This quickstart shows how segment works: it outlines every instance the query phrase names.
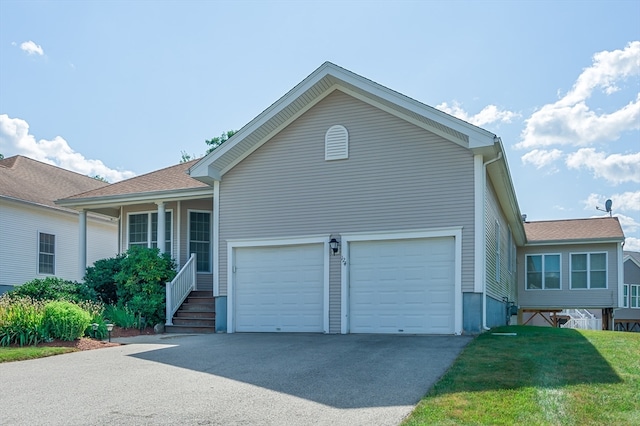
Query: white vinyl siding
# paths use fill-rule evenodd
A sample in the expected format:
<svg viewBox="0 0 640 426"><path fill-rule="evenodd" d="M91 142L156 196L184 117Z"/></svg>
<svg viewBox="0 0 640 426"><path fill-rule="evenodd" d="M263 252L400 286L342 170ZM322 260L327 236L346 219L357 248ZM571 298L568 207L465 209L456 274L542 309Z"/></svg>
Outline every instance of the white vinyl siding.
<svg viewBox="0 0 640 426"><path fill-rule="evenodd" d="M495 223L495 246L496 254L495 281L500 282L501 258L501 254L500 225L497 220Z"/></svg>
<svg viewBox="0 0 640 426"><path fill-rule="evenodd" d="M55 235L41 232L39 234L39 247L38 274L55 275Z"/></svg>
<svg viewBox="0 0 640 426"><path fill-rule="evenodd" d="M607 289L607 253L570 253L570 266L571 270L570 279L570 283L571 289Z"/></svg>
<svg viewBox="0 0 640 426"><path fill-rule="evenodd" d="M561 258L560 254L541 254L537 255L526 255L526 290L539 290L550 289L557 290L561 289Z"/></svg>
<svg viewBox="0 0 640 426"><path fill-rule="evenodd" d="M325 135L325 160L329 160L348 159L348 141L349 137L347 129L343 126L339 125L334 125L328 129Z"/></svg>
<svg viewBox="0 0 640 426"><path fill-rule="evenodd" d="M2 220L2 244L0 244L0 286L9 286L20 285L35 278L42 277L38 272L39 254L39 232L55 235L55 276L66 280L81 281L84 274L80 274L78 246L79 238L78 234L79 226L77 213L14 202L3 199L0 202L0 216ZM87 220L87 264L92 265L96 260L115 256L118 250L117 222L98 219L89 213Z"/></svg>

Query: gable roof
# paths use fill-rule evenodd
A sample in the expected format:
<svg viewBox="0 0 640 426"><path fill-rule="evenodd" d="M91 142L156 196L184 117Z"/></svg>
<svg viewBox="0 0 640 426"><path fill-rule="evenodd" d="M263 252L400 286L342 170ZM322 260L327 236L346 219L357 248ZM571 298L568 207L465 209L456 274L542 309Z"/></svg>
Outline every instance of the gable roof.
<svg viewBox="0 0 640 426"><path fill-rule="evenodd" d="M469 149L480 149L484 155L495 156L498 152L498 137L494 134L406 96L329 62L325 62L320 67L236 133L220 147L198 161L189 171L191 176L209 184L216 180L221 180L225 173L282 130L301 115L334 91L339 90L367 103Z"/></svg>
<svg viewBox="0 0 640 426"><path fill-rule="evenodd" d="M528 244L570 243L571 242L579 243L590 242L624 242L624 234L617 217L604 217L602 218L574 219L531 222L525 222L524 225Z"/></svg>
<svg viewBox="0 0 640 426"><path fill-rule="evenodd" d="M630 261L634 263L640 268L640 252L628 251L624 251L623 254L623 262Z"/></svg>
<svg viewBox="0 0 640 426"><path fill-rule="evenodd" d="M84 208L99 211L96 209L105 209L102 213L113 215L117 215L113 208L121 205L160 201L168 201L205 196L212 196L212 188L206 184L193 179L187 174L187 170L199 160L192 160L118 182L104 187L81 193L57 200L56 204L77 208Z"/></svg>
<svg viewBox="0 0 640 426"><path fill-rule="evenodd" d="M325 62L306 78L237 132L226 142L193 165L188 171L191 177L211 185L216 181L222 180L224 174L276 135L303 114L336 90L340 91L457 144L471 150L474 154L483 155L483 161L494 160L487 167L487 171L495 187L502 209L506 212L508 221L518 244L524 244L525 238L520 212L501 140L494 134L399 93L329 62Z"/></svg>
<svg viewBox="0 0 640 426"><path fill-rule="evenodd" d="M52 208L66 210L55 204L56 199L65 197L82 192L99 189L109 185L102 181L19 155L0 160L0 198L12 199Z"/></svg>

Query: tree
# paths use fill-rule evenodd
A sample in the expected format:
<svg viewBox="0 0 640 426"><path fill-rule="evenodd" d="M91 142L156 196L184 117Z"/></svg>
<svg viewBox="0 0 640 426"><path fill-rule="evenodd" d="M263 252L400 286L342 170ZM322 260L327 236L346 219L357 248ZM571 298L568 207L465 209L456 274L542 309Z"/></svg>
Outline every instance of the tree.
<svg viewBox="0 0 640 426"><path fill-rule="evenodd" d="M4 155L0 153L0 160L3 159L4 159Z"/></svg>
<svg viewBox="0 0 640 426"><path fill-rule="evenodd" d="M181 158L180 163L185 163L192 160L194 157L195 159L195 155L193 156L187 153L186 151L182 150L181 153Z"/></svg>
<svg viewBox="0 0 640 426"><path fill-rule="evenodd" d="M215 137L209 140L205 140L205 143L210 146L209 147L207 151L207 155L208 154L217 148L225 142L234 135L237 131L235 130L229 130L229 131L222 133L220 137Z"/></svg>
<svg viewBox="0 0 640 426"><path fill-rule="evenodd" d="M89 176L95 179L106 183L110 183L107 179L99 175L94 175L96 176Z"/></svg>

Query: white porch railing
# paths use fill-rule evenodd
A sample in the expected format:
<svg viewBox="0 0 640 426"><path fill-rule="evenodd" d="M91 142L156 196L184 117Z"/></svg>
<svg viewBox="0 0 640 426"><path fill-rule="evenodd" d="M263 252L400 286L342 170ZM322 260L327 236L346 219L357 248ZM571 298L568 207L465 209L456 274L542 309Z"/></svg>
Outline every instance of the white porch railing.
<svg viewBox="0 0 640 426"><path fill-rule="evenodd" d="M563 328L585 329L590 330L602 330L602 319L596 318L592 313L587 310L583 309L567 309L562 311L561 315L563 314L569 316L569 320L564 324L560 326Z"/></svg>
<svg viewBox="0 0 640 426"><path fill-rule="evenodd" d="M196 270L197 272L197 258L195 253L193 253L187 262L172 281L166 284L166 325L173 325L172 320L173 316L180 306L184 301L191 291L197 289Z"/></svg>

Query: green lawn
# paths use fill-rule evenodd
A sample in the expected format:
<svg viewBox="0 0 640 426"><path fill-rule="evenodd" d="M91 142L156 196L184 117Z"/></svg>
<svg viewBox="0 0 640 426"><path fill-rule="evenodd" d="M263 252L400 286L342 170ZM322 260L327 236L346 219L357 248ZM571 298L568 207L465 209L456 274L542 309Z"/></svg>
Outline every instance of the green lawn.
<svg viewBox="0 0 640 426"><path fill-rule="evenodd" d="M26 346L24 347L0 347L0 363L32 359L61 354L75 351L77 349L65 347L42 347Z"/></svg>
<svg viewBox="0 0 640 426"><path fill-rule="evenodd" d="M468 345L451 368L422 400L404 424L413 425L640 425L640 333L593 331L524 326L501 327L483 334ZM492 335L498 333L517 333L517 336Z"/></svg>

